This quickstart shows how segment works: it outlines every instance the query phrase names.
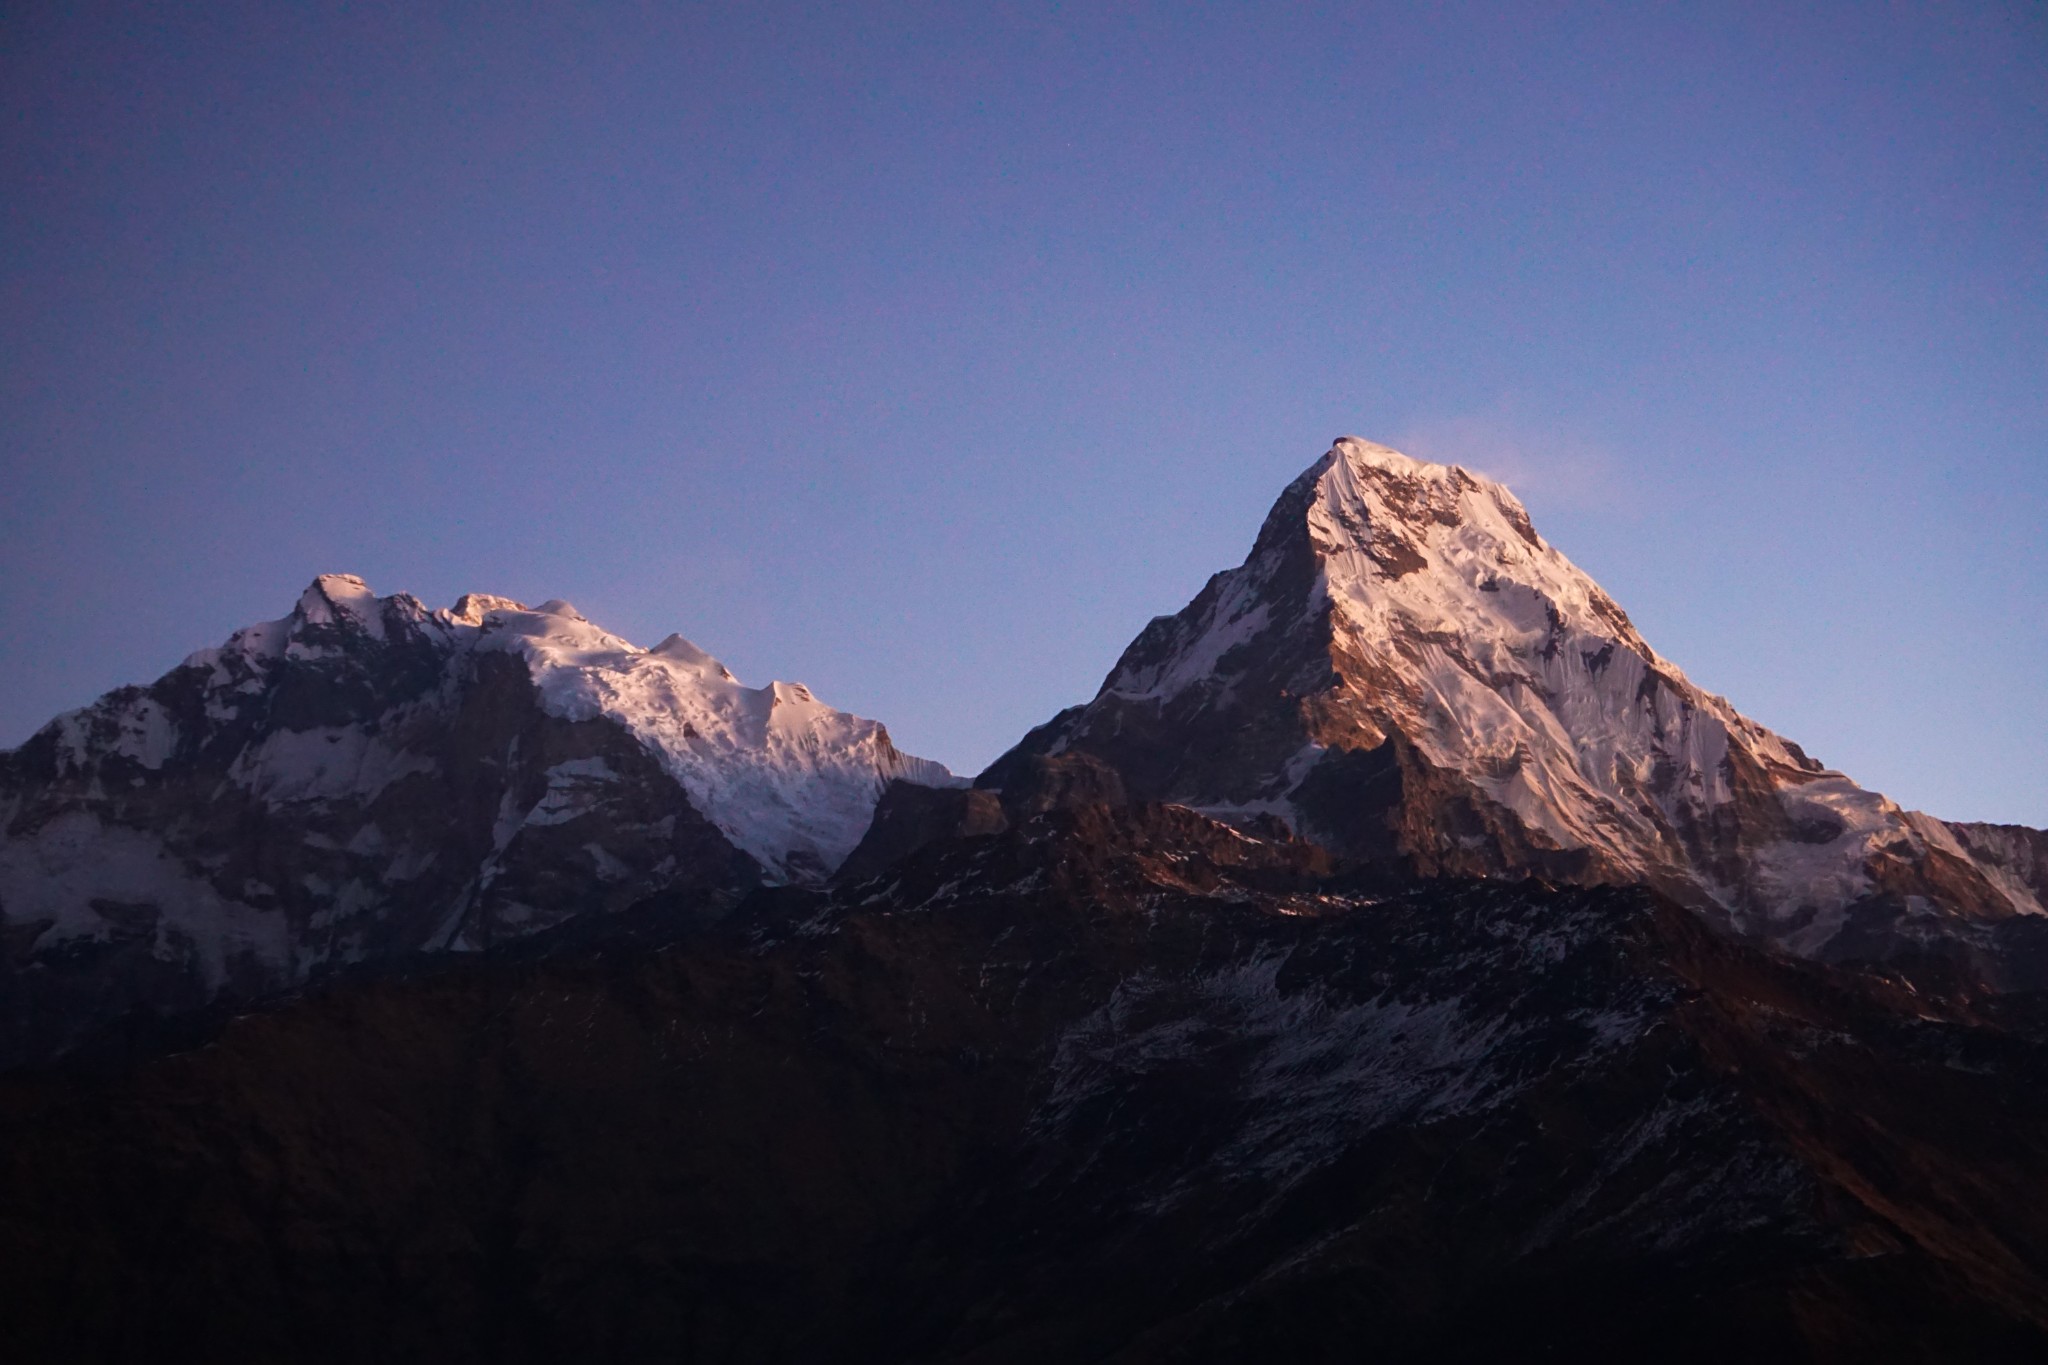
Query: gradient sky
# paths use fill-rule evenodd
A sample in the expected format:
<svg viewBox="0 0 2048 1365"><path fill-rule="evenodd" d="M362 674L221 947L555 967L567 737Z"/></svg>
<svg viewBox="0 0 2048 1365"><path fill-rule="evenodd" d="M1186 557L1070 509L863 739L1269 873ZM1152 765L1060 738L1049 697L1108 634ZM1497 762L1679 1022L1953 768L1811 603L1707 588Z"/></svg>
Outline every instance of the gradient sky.
<svg viewBox="0 0 2048 1365"><path fill-rule="evenodd" d="M800 678L830 702L885 720L903 746L971 772L1060 706L1087 698L1136 630L1242 558L1272 497L1343 432L1506 477L1551 539L1599 579L1688 674L1866 784L1944 816L2048 824L2048 16L2042 5L1003 6L25 5L0 21L0 743L290 605L314 572L339 569L442 606L467 589L567 600L642 644L680 629L752 683Z"/></svg>

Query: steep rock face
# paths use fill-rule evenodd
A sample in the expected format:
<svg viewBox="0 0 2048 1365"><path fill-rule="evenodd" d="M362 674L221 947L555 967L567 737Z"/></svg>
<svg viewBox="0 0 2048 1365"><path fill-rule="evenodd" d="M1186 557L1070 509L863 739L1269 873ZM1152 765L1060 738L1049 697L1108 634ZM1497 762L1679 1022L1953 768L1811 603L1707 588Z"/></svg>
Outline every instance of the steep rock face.
<svg viewBox="0 0 2048 1365"><path fill-rule="evenodd" d="M0 1064L46 1055L133 1009L171 1013L263 995L346 967L391 962L422 951L477 950L558 927L570 916L604 915L664 890L713 912L761 882L817 880L852 851L889 781L951 782L940 766L899 754L880 725L827 708L797 684L745 689L718 662L677 635L648 651L602 632L559 601L536 608L476 594L438 612L405 595L378 598L357 578L331 574L314 581L287 617L243 630L146 687L125 688L52 722L0 764Z"/></svg>
<svg viewBox="0 0 2048 1365"><path fill-rule="evenodd" d="M1233 820L1269 815L1347 854L1396 861L1427 875L1539 875L1567 881L1650 884L1735 930L1808 954L1943 955L2003 984L2037 984L2036 954L2018 949L2044 912L2039 878L2006 869L2039 866L2007 836L1973 835L1869 793L1695 685L1651 648L1605 591L1540 537L1509 490L1461 469L1426 463L1346 437L1281 494L1244 565L1216 576L1183 612L1153 621L1127 650L1094 699L1037 729L980 780L1001 789L1035 756L1087 753L1113 766L1134 798L1182 802Z"/></svg>
<svg viewBox="0 0 2048 1365"><path fill-rule="evenodd" d="M1502 1360L2035 1360L2048 1342L2048 1124L2042 1043L1999 1008L1921 998L1901 984L1742 947L1646 891L1449 882L1371 893L1304 842L1249 836L1189 810L1073 805L922 847L870 879L758 891L734 914L653 953L491 957L415 979L345 984L231 1022L208 1047L102 1071L0 1078L0 1266L14 1299L0 1332L8 1359L159 1360L172 1342L198 1359L975 1361Z"/></svg>

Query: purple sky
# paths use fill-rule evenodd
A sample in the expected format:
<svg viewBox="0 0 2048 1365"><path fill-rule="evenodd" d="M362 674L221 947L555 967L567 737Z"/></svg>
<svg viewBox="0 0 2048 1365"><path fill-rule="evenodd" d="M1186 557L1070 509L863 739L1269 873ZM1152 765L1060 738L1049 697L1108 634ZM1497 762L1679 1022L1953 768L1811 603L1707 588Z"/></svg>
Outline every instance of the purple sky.
<svg viewBox="0 0 2048 1365"><path fill-rule="evenodd" d="M971 772L1059 706L1087 698L1135 631L1242 557L1271 498L1343 432L1505 476L1552 540L1603 582L1690 676L1867 784L1945 816L2048 824L2048 12L2040 6L836 6L26 5L0 19L0 742L288 606L315 571L347 570L442 605L464 590L560 598L643 644L677 628L755 683L789 677L890 726L904 746Z"/></svg>

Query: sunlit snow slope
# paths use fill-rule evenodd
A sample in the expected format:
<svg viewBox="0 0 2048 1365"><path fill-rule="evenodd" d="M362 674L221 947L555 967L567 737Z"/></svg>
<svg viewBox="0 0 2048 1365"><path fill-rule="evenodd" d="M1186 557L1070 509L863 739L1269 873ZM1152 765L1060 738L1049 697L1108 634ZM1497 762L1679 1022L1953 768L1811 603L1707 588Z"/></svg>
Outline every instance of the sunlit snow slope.
<svg viewBox="0 0 2048 1365"><path fill-rule="evenodd" d="M1155 620L1131 646L1094 699L1032 733L1018 754L1087 752L1116 766L1134 796L1175 801L1241 820L1268 814L1342 850L1404 859L1426 872L1649 882L1746 932L1811 955L1885 955L1909 948L1996 956L2000 921L2043 915L2042 863L2028 830L1948 825L1865 790L1694 684L1649 646L1606 592L1537 534L1520 502L1497 482L1345 437L1282 493L1245 564L1220 575L1180 614ZM999 786L1015 756L1000 760L983 781Z"/></svg>

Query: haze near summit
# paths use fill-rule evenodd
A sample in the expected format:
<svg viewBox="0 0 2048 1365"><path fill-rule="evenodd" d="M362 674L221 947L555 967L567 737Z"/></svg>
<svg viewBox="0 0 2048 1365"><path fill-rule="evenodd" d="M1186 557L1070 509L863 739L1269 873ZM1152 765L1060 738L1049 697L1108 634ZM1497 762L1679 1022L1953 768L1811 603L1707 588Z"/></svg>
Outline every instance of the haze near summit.
<svg viewBox="0 0 2048 1365"><path fill-rule="evenodd" d="M1734 6L1656 14L1590 7L1115 9L838 8L299 11L234 5L11 15L0 32L1 354L0 743L282 609L316 572L339 569L444 606L465 590L568 601L636 641L684 632L754 685L785 677L887 725L904 748L971 772L1056 708L1089 695L1138 627L1241 558L1273 493L1342 431L1493 472L1692 678L1877 790L1949 818L2048 823L2048 537L2048 17L2013 3L1918 15L1821 4L1792 15Z"/></svg>

